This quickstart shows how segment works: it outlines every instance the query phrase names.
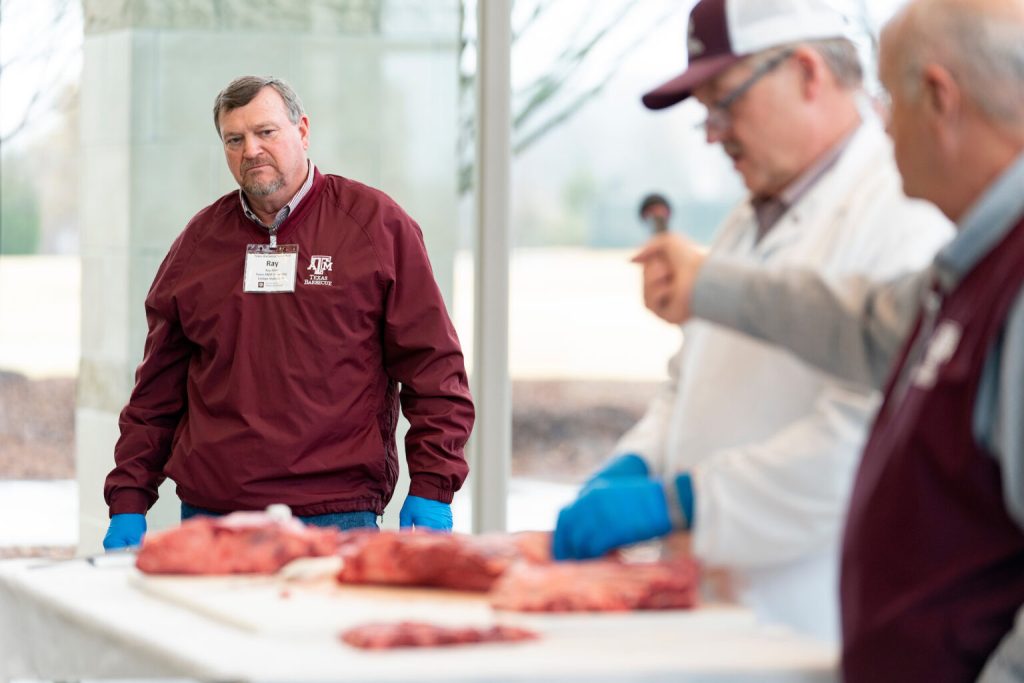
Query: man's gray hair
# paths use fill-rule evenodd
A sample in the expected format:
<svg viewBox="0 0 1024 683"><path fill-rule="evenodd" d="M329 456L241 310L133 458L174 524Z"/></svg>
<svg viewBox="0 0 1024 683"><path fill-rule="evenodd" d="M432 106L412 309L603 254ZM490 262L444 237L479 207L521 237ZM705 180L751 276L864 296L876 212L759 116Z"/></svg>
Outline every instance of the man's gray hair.
<svg viewBox="0 0 1024 683"><path fill-rule="evenodd" d="M919 97L922 71L929 62L938 62L950 70L966 97L993 121L1017 127L1024 125L1024 40L1021 21L991 13L982 12L958 2L929 2L927 9L914 7L907 13L903 31L899 37L898 60L901 85L906 96L913 98Z"/></svg>
<svg viewBox="0 0 1024 683"><path fill-rule="evenodd" d="M280 79L272 77L243 76L233 80L216 97L213 109L213 118L218 135L220 134L219 116L223 113L246 105L253 100L264 87L271 87L280 95L285 104L289 120L294 124L298 124L304 113L303 106L297 94L287 83Z"/></svg>
<svg viewBox="0 0 1024 683"><path fill-rule="evenodd" d="M808 44L821 55L841 88L849 90L862 88L864 75L864 68L857 48L851 40L838 38L812 42Z"/></svg>
<svg viewBox="0 0 1024 683"><path fill-rule="evenodd" d="M855 90L863 87L864 68L857 48L853 42L844 38L834 38L821 40L799 42L776 47L766 50L758 61L766 61L781 52L803 46L809 47L819 54L834 77L839 87L845 90Z"/></svg>

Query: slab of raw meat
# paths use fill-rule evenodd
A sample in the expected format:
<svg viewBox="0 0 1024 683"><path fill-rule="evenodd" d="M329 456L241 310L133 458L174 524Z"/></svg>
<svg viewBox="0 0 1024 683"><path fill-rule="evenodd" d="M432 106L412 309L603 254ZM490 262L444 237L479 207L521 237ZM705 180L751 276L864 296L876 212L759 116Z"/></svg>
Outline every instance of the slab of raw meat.
<svg viewBox="0 0 1024 683"><path fill-rule="evenodd" d="M334 554L339 547L341 534L338 530L306 526L296 519L280 520L260 512L240 512L221 517L195 517L170 530L146 534L135 564L144 573L159 574L219 575L242 573L272 574L292 560L303 557L315 557Z"/></svg>
<svg viewBox="0 0 1024 683"><path fill-rule="evenodd" d="M381 584L448 588L456 590L485 592L490 589L499 576L518 561L545 562L550 560L550 533L497 534L474 536L413 531L409 532L384 532L346 540L340 552L345 561L337 579L342 583Z"/></svg>
<svg viewBox="0 0 1024 683"><path fill-rule="evenodd" d="M494 609L530 612L573 612L584 611L611 612L641 610L690 608L696 604L698 591L698 571L696 563L691 558L681 558L668 561L640 563L623 563L609 558L580 562L564 562L541 565L521 563L509 568L494 586L489 599Z"/></svg>
<svg viewBox="0 0 1024 683"><path fill-rule="evenodd" d="M368 649L386 649L406 647L426 647L488 642L512 642L537 639L537 634L529 630L514 627L498 625L486 628L470 627L449 627L419 622L401 622L397 623L368 624L355 627L343 632L340 637L342 641L359 648Z"/></svg>

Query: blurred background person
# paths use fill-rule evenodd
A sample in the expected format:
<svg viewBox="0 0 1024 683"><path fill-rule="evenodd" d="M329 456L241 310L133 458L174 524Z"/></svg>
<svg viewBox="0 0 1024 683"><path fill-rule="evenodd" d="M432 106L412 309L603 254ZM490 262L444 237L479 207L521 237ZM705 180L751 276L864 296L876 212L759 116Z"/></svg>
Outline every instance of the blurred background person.
<svg viewBox="0 0 1024 683"><path fill-rule="evenodd" d="M638 212L641 220L653 234L665 232L669 229L672 210L669 201L662 195L658 193L647 194L642 200Z"/></svg>

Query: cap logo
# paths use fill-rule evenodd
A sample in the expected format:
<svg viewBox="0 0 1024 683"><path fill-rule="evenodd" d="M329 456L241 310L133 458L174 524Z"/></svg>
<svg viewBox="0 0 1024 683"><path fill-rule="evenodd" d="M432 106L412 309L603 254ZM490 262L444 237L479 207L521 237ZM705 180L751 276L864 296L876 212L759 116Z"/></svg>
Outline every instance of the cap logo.
<svg viewBox="0 0 1024 683"><path fill-rule="evenodd" d="M700 56L705 52L706 46L696 35L696 30L695 23L691 15L688 26L688 30L687 47L690 58Z"/></svg>

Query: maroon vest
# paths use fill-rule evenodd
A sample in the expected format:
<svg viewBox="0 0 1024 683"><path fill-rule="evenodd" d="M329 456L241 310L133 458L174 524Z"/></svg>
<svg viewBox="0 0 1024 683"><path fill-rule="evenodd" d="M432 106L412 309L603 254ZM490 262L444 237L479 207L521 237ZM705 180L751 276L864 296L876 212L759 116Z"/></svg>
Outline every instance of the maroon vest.
<svg viewBox="0 0 1024 683"><path fill-rule="evenodd" d="M985 358L1004 328L1005 319L1024 282L1024 225L1022 221L980 262L942 302L922 360L910 372L911 382L898 381L915 339L923 333L920 320L894 371L860 465L852 496L843 545L841 591L843 634L842 672L847 683L973 681L1002 637L1011 629L1015 612L1024 602L1024 533L1005 510L998 462L972 438L972 417Z"/></svg>

